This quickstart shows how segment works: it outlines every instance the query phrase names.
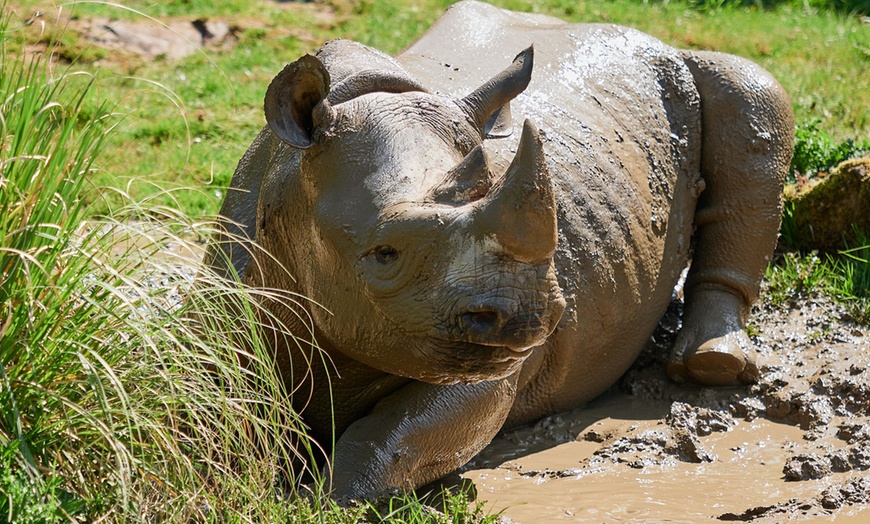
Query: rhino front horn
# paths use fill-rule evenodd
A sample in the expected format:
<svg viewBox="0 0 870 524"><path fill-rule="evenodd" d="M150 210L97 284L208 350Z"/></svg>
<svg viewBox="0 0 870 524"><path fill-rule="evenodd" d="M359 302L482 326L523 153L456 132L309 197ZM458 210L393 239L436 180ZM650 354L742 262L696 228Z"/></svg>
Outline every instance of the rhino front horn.
<svg viewBox="0 0 870 524"><path fill-rule="evenodd" d="M535 264L545 262L552 257L556 248L558 236L555 199L551 178L548 171L539 132L528 118L524 123L517 153L502 179L496 183L482 202L474 226L482 235L494 234L500 246L511 258L523 262Z"/></svg>
<svg viewBox="0 0 870 524"><path fill-rule="evenodd" d="M530 46L515 57L511 65L467 96L461 100L459 104L483 135L488 135L492 132L496 136L506 136L510 134L503 129L508 124L502 121L509 118L510 112L508 106L509 102L526 89L531 79L533 64L534 48Z"/></svg>

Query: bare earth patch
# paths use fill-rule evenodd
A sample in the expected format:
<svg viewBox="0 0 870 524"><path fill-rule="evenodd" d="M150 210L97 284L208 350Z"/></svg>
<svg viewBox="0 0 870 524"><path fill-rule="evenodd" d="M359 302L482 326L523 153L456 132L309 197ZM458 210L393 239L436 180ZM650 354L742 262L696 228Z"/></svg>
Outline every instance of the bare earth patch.
<svg viewBox="0 0 870 524"><path fill-rule="evenodd" d="M19 6L15 9L34 40L46 40L52 32L59 31L69 35L75 35L79 42L65 58L79 60L84 49L108 50L86 58L110 64L123 63L131 57L140 57L145 60L164 59L174 61L201 51L230 51L237 45L241 33L250 30L262 31L270 39L276 41L287 38L294 38L313 48L318 47L323 38L312 33L312 27L327 31L352 14L352 4L337 1L329 4L320 3L277 2L281 9L305 20L297 25L276 24L267 17L235 16L230 20L185 17L152 19L143 14L131 20L102 17L88 17L72 16L69 10L48 9L38 12ZM47 47L41 42L30 46L30 53L42 53Z"/></svg>
<svg viewBox="0 0 870 524"><path fill-rule="evenodd" d="M870 327L854 325L844 308L823 298L785 306L763 305L753 313L762 379L756 386L713 389L674 384L664 375L667 350L679 325L680 304L674 304L639 360L612 390L584 408L502 434L461 472L463 477L474 484L481 502L517 522L686 522L729 521L763 523L794 522L870 523Z"/></svg>
<svg viewBox="0 0 870 524"><path fill-rule="evenodd" d="M79 21L74 24L83 37L102 47L109 49L120 49L151 58L163 56L172 59L178 59L206 48L229 48L235 43L234 30L225 22L203 20L158 22L150 20L133 21L113 20L102 18L93 18Z"/></svg>

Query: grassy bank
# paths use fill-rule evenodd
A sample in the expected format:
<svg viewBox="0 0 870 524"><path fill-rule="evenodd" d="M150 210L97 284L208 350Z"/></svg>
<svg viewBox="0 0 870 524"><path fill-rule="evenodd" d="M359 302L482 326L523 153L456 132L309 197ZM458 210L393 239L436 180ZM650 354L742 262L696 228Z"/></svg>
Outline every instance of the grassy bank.
<svg viewBox="0 0 870 524"><path fill-rule="evenodd" d="M300 435L298 422L267 408L287 401L272 369L270 354L256 341L255 292L203 274L209 284L192 288L192 234L206 234L209 228L171 210L127 204L119 216L149 216L153 223L117 221L110 217L86 221L93 213L83 198L87 182L119 120L95 90L92 76L52 66L38 57L22 62L20 50L6 45L0 51L0 174L0 363L0 520L16 523L190 521L234 522L258 521L286 511L272 490L279 467L304 446L291 449L284 439L264 438L276 435ZM203 298L216 292L235 305L236 316L214 309L194 318L192 308L206 312ZM227 323L240 317L243 330L226 335L208 327L211 322ZM238 350L250 351L251 375L238 368ZM168 243L176 246L175 254L166 253Z"/></svg>

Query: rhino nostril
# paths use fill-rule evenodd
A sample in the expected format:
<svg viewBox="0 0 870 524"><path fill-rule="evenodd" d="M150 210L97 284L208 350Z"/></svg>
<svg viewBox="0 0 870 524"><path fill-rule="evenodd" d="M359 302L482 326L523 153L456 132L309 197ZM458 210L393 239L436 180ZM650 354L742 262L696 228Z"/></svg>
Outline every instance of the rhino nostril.
<svg viewBox="0 0 870 524"><path fill-rule="evenodd" d="M485 346L504 347L518 352L522 352L541 343L548 333L544 331L540 312L532 311L527 311L520 314L511 314L512 309L489 305L484 305L461 313L457 319L463 340Z"/></svg>
<svg viewBox="0 0 870 524"><path fill-rule="evenodd" d="M484 334L494 330L498 330L501 326L501 316L498 312L489 310L462 313L460 317L463 328L468 331L478 334Z"/></svg>

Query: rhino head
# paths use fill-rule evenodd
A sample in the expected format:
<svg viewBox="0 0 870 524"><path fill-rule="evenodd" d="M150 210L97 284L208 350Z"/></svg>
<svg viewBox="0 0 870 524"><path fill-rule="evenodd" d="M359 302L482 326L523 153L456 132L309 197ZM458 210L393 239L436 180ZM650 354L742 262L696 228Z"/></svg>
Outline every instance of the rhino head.
<svg viewBox="0 0 870 524"><path fill-rule="evenodd" d="M529 84L533 57L531 47L519 55L507 69L462 100L430 94L406 76L374 72L359 73L331 87L329 73L320 60L309 55L287 66L270 85L265 100L266 119L273 133L295 149L298 167L293 196L280 226L296 248L289 266L298 280L300 291L325 307L311 312L319 339L357 361L389 373L438 384L497 379L515 372L532 348L543 343L556 326L565 307L552 261L557 242L556 205L539 133L531 122L525 121L515 158L503 173L494 173L482 140L489 133L497 133L499 111Z"/></svg>

